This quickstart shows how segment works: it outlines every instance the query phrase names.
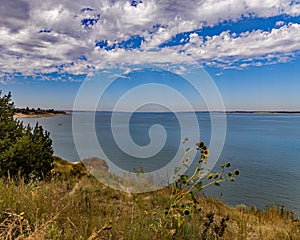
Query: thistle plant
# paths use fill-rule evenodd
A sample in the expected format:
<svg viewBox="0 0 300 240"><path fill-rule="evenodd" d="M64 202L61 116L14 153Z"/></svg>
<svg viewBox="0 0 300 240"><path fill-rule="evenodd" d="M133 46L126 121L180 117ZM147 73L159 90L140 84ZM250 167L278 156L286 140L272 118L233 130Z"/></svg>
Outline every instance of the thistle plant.
<svg viewBox="0 0 300 240"><path fill-rule="evenodd" d="M169 204L165 209L161 217L157 221L158 224L156 230L165 229L169 229L172 234L174 234L182 227L185 222L189 221L194 213L201 211L201 208L197 199L197 194L209 186L213 185L220 186L221 182L229 181L233 182L239 174L238 170L231 171L229 170L231 163L229 162L221 166L220 172L208 173L210 170L207 164L210 153L204 142L197 142L195 146L186 149L182 158L180 166L174 170L174 176L176 179L171 187L171 194ZM190 158L187 156L193 151L198 151L200 156L196 167L194 171L190 176L187 174L180 174L180 172L186 172ZM188 140L186 137L183 142L185 144Z"/></svg>

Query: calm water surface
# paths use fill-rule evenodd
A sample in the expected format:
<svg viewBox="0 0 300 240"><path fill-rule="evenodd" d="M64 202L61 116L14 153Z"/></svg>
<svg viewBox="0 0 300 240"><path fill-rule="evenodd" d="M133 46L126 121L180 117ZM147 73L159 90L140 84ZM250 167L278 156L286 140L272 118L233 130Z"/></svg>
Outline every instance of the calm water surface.
<svg viewBox="0 0 300 240"><path fill-rule="evenodd" d="M228 204L235 205L242 203L251 206L262 208L270 204L277 203L286 206L300 216L300 114L227 114L227 131L225 145L220 158L216 165L214 170L218 170L220 165L224 162L230 161L234 167L240 170L241 174L235 183L227 183L220 188L214 187L207 190L206 194L219 197ZM179 124L172 113L139 113L132 116L129 130L134 141L141 145L148 145L150 140L148 132L150 127L154 124L160 124L164 126L168 136L165 146L159 154L147 160L149 171L165 165L164 159L169 159L177 149L181 139ZM25 123L34 124L38 121L46 130L50 131L55 154L70 161L76 161L80 160L75 148L72 135L72 116L58 116L50 118L20 119ZM109 113L96 113L96 126L97 136L109 157L114 159L115 163L125 169L128 168L128 160L137 169L140 161L129 156L118 149L111 138ZM200 125L202 139L209 143L211 130L209 113L198 113L197 117ZM95 150L90 148L88 139L90 133L85 131L85 117L90 112L75 112L82 118L80 135L87 139L84 154L88 157L94 156ZM122 115L127 113L120 113L120 118L118 122L120 129L128 127L122 121ZM185 124L189 124L189 113L184 113ZM193 135L193 128L189 134Z"/></svg>

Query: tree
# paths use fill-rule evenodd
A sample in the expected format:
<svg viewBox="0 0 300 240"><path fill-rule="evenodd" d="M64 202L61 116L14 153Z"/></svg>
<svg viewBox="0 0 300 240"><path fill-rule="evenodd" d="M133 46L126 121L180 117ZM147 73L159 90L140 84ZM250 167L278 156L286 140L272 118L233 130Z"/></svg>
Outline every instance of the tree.
<svg viewBox="0 0 300 240"><path fill-rule="evenodd" d="M35 127L27 126L23 126L23 123L13 117L14 110L14 104L11 100L11 92L1 97L1 90L0 92L0 176L5 177L9 176L15 177L19 174L27 180L32 173L37 177L46 177L49 173L52 167L53 156L52 141L50 138L50 133L46 131L37 123Z"/></svg>

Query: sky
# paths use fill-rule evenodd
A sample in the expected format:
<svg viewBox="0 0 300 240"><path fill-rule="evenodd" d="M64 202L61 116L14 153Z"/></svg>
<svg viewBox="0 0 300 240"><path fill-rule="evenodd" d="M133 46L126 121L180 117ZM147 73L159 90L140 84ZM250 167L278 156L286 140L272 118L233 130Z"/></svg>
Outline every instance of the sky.
<svg viewBox="0 0 300 240"><path fill-rule="evenodd" d="M107 81L111 83L121 78L127 79L124 83L129 85L128 74L144 66L153 66L179 75L183 77L196 66L202 71L207 72L222 98L226 110L271 110L300 111L300 2L296 0L206 0L202 1L194 0L185 1L179 0L121 0L83 1L33 0L29 1L17 0L0 0L0 88L3 93L12 92L13 99L17 107L34 107L64 109L72 109L78 93L83 84L88 82L91 93L85 91L86 101L81 104L83 110L91 110L93 104L88 101L94 87L98 90L98 96L105 88ZM183 87L176 76L173 80L177 90ZM161 91L151 88L143 91L159 95ZM105 92L116 97L118 91ZM142 71L145 76L150 75L152 71ZM201 84L201 77L193 79ZM102 108L109 109L109 103ZM159 76L154 82L159 84ZM172 102L178 106L175 98ZM194 98L189 101L198 101Z"/></svg>

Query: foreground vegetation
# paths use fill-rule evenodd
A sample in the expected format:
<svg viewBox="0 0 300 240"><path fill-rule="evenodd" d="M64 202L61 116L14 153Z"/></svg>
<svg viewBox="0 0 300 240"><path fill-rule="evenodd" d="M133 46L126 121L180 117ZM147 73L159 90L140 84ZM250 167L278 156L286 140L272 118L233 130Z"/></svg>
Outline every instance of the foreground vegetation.
<svg viewBox="0 0 300 240"><path fill-rule="evenodd" d="M0 239L125 239L281 239L300 239L300 222L287 210L274 206L264 210L247 209L245 206L229 207L217 200L196 196L200 209L194 214L190 216L189 220L175 232L167 228L155 229L157 221L163 217L165 209L170 204L171 188L166 188L156 192L141 194L131 194L117 191L110 188L88 175L80 163L74 165L55 158L55 172L51 181L38 181L34 178L26 184L23 179L15 180L0 180Z"/></svg>

